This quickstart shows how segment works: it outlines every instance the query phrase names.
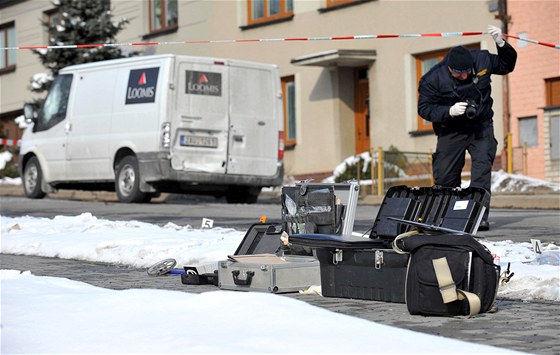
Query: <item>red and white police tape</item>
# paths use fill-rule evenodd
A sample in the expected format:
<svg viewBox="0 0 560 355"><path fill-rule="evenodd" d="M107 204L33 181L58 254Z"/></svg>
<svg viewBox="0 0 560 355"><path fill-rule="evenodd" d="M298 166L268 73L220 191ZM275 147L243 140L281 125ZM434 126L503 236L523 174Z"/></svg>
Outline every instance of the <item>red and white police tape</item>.
<svg viewBox="0 0 560 355"><path fill-rule="evenodd" d="M0 47L0 50L59 49L71 49L101 47L138 46L180 45L189 44L235 43L263 42L292 41L324 41L347 40L377 39L398 38L440 37L458 37L484 35L489 34L489 32L443 32L445 33L403 34L379 34L361 35L339 36L303 37L270 38L250 39L236 39L214 40L191 40L163 42L140 42L118 43L69 44L61 45L38 45L7 47ZM560 49L560 44L556 44L528 39L506 34L504 36L531 43L545 46L553 48Z"/></svg>
<svg viewBox="0 0 560 355"><path fill-rule="evenodd" d="M0 140L0 146L10 146L15 147L19 146L19 140L15 140L2 138Z"/></svg>

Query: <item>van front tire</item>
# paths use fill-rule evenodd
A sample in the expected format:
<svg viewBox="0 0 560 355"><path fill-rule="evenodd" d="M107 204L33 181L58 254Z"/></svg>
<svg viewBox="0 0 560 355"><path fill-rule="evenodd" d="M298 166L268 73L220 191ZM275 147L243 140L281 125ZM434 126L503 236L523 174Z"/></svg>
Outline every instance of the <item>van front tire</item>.
<svg viewBox="0 0 560 355"><path fill-rule="evenodd" d="M117 171L115 183L115 189L119 201L127 203L136 203L148 201L147 194L141 191L139 187L140 183L140 176L137 159L133 156L126 156L118 163L116 171Z"/></svg>
<svg viewBox="0 0 560 355"><path fill-rule="evenodd" d="M46 193L42 191L41 187L42 183L42 171L39 163L37 158L34 156L29 159L25 165L23 172L23 182L24 192L27 197L33 199L40 199L46 196Z"/></svg>

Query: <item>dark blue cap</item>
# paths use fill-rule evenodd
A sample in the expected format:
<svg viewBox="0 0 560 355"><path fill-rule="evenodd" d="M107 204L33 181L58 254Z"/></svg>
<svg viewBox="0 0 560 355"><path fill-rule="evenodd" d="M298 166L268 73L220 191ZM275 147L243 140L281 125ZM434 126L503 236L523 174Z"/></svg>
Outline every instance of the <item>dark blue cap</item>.
<svg viewBox="0 0 560 355"><path fill-rule="evenodd" d="M467 72L472 69L473 65L473 59L471 54L469 50L462 46L458 46L451 49L449 53L447 58L448 66L455 72L459 73L463 73Z"/></svg>

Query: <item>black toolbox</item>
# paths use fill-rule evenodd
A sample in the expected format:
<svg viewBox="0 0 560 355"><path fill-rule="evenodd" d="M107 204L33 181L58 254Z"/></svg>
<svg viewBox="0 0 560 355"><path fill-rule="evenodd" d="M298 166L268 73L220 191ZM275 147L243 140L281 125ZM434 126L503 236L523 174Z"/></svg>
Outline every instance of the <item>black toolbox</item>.
<svg viewBox="0 0 560 355"><path fill-rule="evenodd" d="M368 238L345 235L341 236L324 234L298 234L290 236L290 243L313 247L320 263L321 287L323 296L374 300L401 303L405 303L405 283L409 254L398 254L389 246L395 237L416 227L397 219L418 222L433 226L465 233L475 233L491 196L483 188L458 188L393 186L388 190L381 205Z"/></svg>

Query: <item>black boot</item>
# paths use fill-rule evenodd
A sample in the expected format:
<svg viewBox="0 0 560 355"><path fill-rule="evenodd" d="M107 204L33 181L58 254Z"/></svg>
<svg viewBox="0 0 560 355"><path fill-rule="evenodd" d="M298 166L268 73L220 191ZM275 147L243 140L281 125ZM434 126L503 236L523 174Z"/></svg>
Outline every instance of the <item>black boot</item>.
<svg viewBox="0 0 560 355"><path fill-rule="evenodd" d="M489 222L486 220L482 220L480 223L479 228L478 226L478 231L488 231L490 228Z"/></svg>

